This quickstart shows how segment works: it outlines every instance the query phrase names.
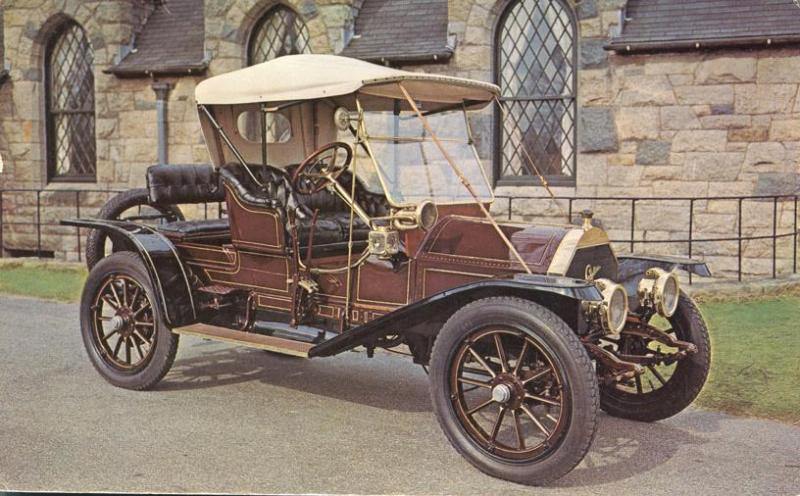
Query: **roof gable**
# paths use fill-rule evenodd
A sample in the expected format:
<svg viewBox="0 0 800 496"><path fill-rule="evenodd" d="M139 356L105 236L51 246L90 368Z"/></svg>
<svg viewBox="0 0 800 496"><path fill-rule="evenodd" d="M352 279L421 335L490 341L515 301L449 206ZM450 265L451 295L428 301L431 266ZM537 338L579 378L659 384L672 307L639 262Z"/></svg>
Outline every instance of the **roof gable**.
<svg viewBox="0 0 800 496"><path fill-rule="evenodd" d="M341 54L347 56L375 62L430 62L449 59L454 49L448 45L448 9L447 0L364 0L355 22L355 35Z"/></svg>
<svg viewBox="0 0 800 496"><path fill-rule="evenodd" d="M134 47L119 63L107 71L123 77L146 76L164 74L187 74L203 72L207 67L204 46L205 29L204 24L204 0L169 0L169 2L158 4L147 20L141 32L135 40Z"/></svg>
<svg viewBox="0 0 800 496"><path fill-rule="evenodd" d="M753 46L800 41L800 7L792 0L628 0L621 35L611 40L606 48L622 52L633 51L684 49L706 47Z"/></svg>

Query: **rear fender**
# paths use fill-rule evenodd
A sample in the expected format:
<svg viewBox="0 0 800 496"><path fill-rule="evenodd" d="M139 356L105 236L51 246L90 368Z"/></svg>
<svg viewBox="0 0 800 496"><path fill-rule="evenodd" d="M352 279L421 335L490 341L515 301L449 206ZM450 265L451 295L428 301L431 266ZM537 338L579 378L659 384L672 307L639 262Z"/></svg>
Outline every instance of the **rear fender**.
<svg viewBox="0 0 800 496"><path fill-rule="evenodd" d="M95 219L68 219L60 221L62 225L93 228L125 239L140 257L146 267L156 294L157 304L163 309L167 325L172 328L196 322L197 314L191 287L186 271L173 244L163 235L149 226L126 221Z"/></svg>
<svg viewBox="0 0 800 496"><path fill-rule="evenodd" d="M578 333L586 325L581 316L581 301L602 301L602 295L592 283L568 278L523 274L509 280L495 280L481 281L450 289L422 299L339 335L312 348L309 352L309 357L334 355L361 345L369 346L380 338L392 335L404 336L409 334L434 336L445 322L456 310L471 302L485 297L510 296L524 298L541 304L557 314Z"/></svg>

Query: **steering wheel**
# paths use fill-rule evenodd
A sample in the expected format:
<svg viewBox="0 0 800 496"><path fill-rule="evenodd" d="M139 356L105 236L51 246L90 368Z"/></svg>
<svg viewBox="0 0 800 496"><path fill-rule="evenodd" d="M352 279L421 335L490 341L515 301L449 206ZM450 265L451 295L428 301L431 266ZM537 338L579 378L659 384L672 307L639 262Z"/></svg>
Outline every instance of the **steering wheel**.
<svg viewBox="0 0 800 496"><path fill-rule="evenodd" d="M333 142L319 148L305 159L296 169L291 179L292 187L300 194L309 195L320 191L338 178L349 166L353 157L353 148L345 142Z"/></svg>

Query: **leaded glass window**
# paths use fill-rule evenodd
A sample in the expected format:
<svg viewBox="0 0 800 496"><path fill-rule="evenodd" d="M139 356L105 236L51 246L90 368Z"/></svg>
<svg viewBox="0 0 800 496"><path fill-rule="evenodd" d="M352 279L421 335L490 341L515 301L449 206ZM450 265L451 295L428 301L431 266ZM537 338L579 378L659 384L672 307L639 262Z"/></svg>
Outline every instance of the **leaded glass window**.
<svg viewBox="0 0 800 496"><path fill-rule="evenodd" d="M93 51L84 30L77 23L69 22L64 25L53 37L48 47L45 66L46 76L46 89L48 161L48 172L50 180L65 180L94 181L96 172L95 113L94 92Z"/></svg>
<svg viewBox="0 0 800 496"><path fill-rule="evenodd" d="M495 61L496 79L501 91L495 158L496 178L502 182L524 182L536 180L537 171L554 183L569 183L574 181L576 158L576 32L573 12L563 0L518 0L509 4L500 18L497 32Z"/></svg>
<svg viewBox="0 0 800 496"><path fill-rule="evenodd" d="M277 5L265 13L257 23L251 35L248 47L248 66L264 62L286 55L310 53L308 29L300 15L290 8L284 5ZM286 136L290 135L291 129L289 120L271 113L266 116L267 142L281 142ZM260 136L260 121L257 116L248 114L247 119L243 124L243 129L246 135L255 136Z"/></svg>
<svg viewBox="0 0 800 496"><path fill-rule="evenodd" d="M308 28L301 17L289 7L282 5L277 5L264 14L253 30L248 47L248 66L286 55L310 53Z"/></svg>

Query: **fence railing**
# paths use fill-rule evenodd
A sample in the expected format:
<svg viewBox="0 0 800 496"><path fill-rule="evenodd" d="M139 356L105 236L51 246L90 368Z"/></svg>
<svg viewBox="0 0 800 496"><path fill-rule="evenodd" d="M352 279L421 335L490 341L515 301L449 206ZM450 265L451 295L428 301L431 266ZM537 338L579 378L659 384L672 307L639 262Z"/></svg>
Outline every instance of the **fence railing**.
<svg viewBox="0 0 800 496"><path fill-rule="evenodd" d="M768 257L771 261L771 274L774 279L779 275L778 260L790 261L791 273L796 274L798 261L798 206L800 195L691 197L666 197L560 196L554 198L564 212L544 213L555 200L549 197L497 196L493 212L512 221L516 218L545 218L573 222L583 208L602 209L604 205L615 205L614 215L601 218L615 245L626 247L633 253L637 247L652 245L678 245L686 247L682 253L669 253L676 256L703 257L710 253L719 253L718 249L702 251L697 247L735 242L736 267L734 271L739 281L743 279L743 264L746 242L759 241L771 241L771 249ZM36 237L32 247L28 241L24 250L18 251L40 256L45 253L43 236L66 236L42 231L45 227L58 226L58 219L73 216L78 217L91 209L96 209L120 190L86 189L0 189L0 258L4 251L14 251L7 241L15 242L14 226L34 226L27 228ZM646 204L655 204L674 213L676 206L685 215L678 233L685 233L685 237L673 235L663 239L647 238L648 230L638 225L641 220L641 209ZM697 214L707 214L710 203L734 203L734 211L730 234L710 235L697 227ZM75 230L75 245L78 261L82 258L82 237L87 230L78 228L68 228ZM789 253L778 253L778 241L788 238L792 241ZM757 217L762 230L750 229L746 233L744 227L752 217ZM209 205L199 206L199 217L209 217ZM758 204L758 211L745 211L745 205ZM57 210L57 217L44 215L48 210ZM765 222L761 218L765 210L770 218ZM62 198L54 204L51 199L59 194ZM215 202L213 210L219 213L219 206ZM21 204L10 204L15 199ZM523 210L517 209L521 204L525 206ZM787 213L790 219L786 222Z"/></svg>
<svg viewBox="0 0 800 496"><path fill-rule="evenodd" d="M565 220L574 222L581 205L596 205L610 202L626 205L628 212L626 217L628 236L621 238L611 238L613 244L629 246L630 252L634 252L637 245L661 244L686 245L686 252L678 254L690 257L703 256L695 250L698 244L736 242L737 278L740 282L743 277L743 243L748 241L771 240L771 278L778 278L778 239L792 238L791 259L791 272L796 275L798 260L798 203L800 195L782 195L722 196L708 197L657 197L567 196L546 197L496 196L496 202L505 202L505 216L512 221L514 217L514 207L516 202L538 203L544 206L548 203L566 203ZM686 238L672 237L666 239L646 239L641 236L643 229L637 229L637 206L645 202L662 204L685 204ZM730 227L736 234L729 236L709 236L697 231L696 224L697 204L712 202L734 202L736 206L735 223ZM771 205L771 218L767 234L743 234L743 228L746 220L742 207L749 202ZM786 208L787 204L791 217L790 228L779 232L779 206ZM492 210L497 214L499 205Z"/></svg>

